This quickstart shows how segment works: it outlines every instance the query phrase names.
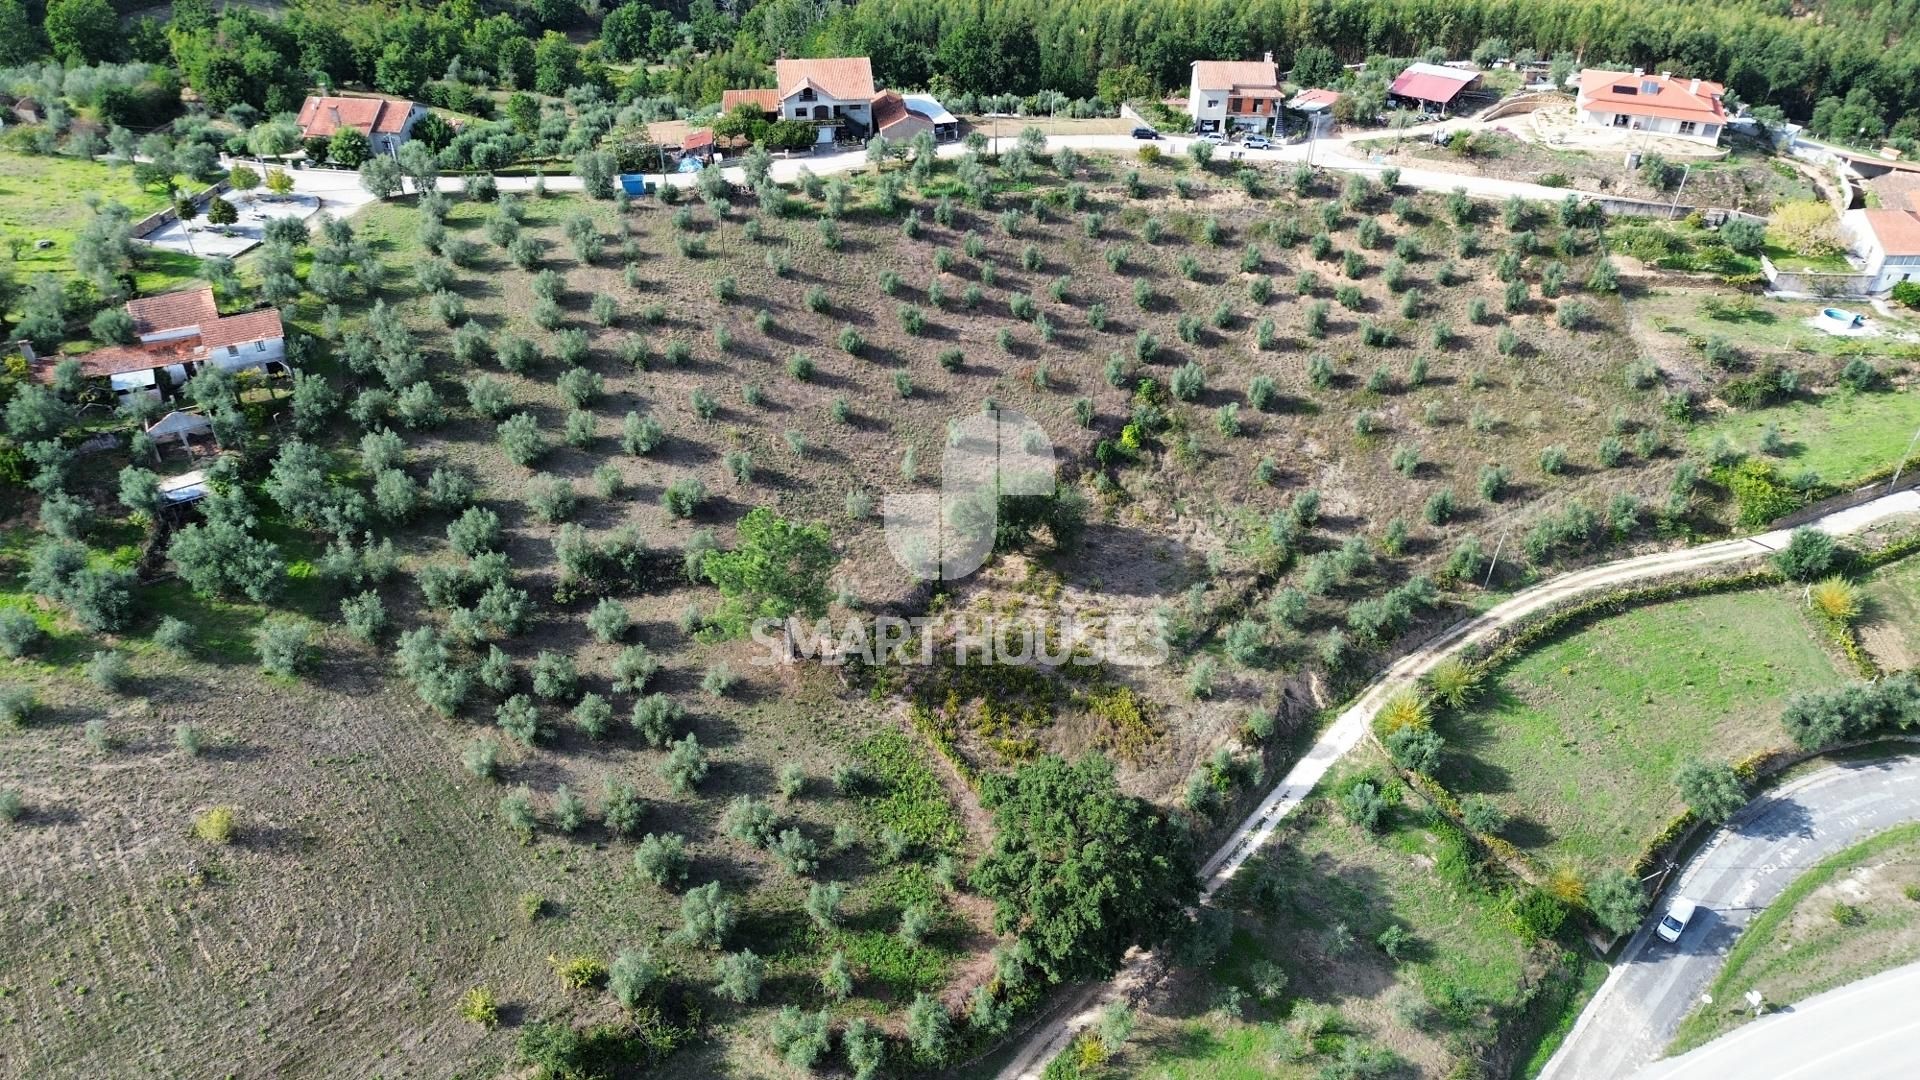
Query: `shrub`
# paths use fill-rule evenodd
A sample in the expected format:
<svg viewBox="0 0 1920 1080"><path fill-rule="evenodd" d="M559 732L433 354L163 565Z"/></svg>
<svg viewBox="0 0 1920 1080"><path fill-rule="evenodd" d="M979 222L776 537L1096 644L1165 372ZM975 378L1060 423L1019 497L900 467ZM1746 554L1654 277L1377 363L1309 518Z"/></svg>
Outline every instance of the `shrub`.
<svg viewBox="0 0 1920 1080"><path fill-rule="evenodd" d="M1492 835L1499 833L1508 824L1508 815L1499 805L1485 796L1475 794L1462 800L1461 808L1462 818L1468 828L1479 834Z"/></svg>
<svg viewBox="0 0 1920 1080"><path fill-rule="evenodd" d="M1824 617L1842 625L1849 624L1861 614L1862 602L1859 590L1854 584L1839 576L1830 576L1811 585L1808 590L1808 599L1811 606Z"/></svg>
<svg viewBox="0 0 1920 1080"><path fill-rule="evenodd" d="M275 615L265 620L255 633L254 644L262 669L271 674L292 678L305 668L308 662L311 648L311 633L306 623L293 617Z"/></svg>
<svg viewBox="0 0 1920 1080"><path fill-rule="evenodd" d="M1811 582L1825 575L1834 559L1836 546L1832 536L1810 526L1803 526L1791 532L1788 544L1771 557L1775 567L1787 579L1800 582Z"/></svg>
<svg viewBox="0 0 1920 1080"><path fill-rule="evenodd" d="M208 809L197 816L193 822L193 832L196 837L206 843L222 845L231 844L238 831L237 809L229 806L219 806Z"/></svg>
<svg viewBox="0 0 1920 1080"><path fill-rule="evenodd" d="M1170 382L1170 388L1175 398L1184 401L1195 401L1205 389L1205 371L1196 363L1190 362L1174 373Z"/></svg>
<svg viewBox="0 0 1920 1080"><path fill-rule="evenodd" d="M661 773L677 794L690 794L705 778L709 769L705 754L695 735L690 733L683 738L671 744L668 756L661 766Z"/></svg>
<svg viewBox="0 0 1920 1080"><path fill-rule="evenodd" d="M1587 887L1585 901L1596 921L1614 934L1627 934L1639 925L1647 906L1647 898L1638 880L1624 871L1617 869L1602 871Z"/></svg>
<svg viewBox="0 0 1920 1080"><path fill-rule="evenodd" d="M1685 764L1675 776L1674 782L1681 796L1698 817L1712 823L1723 822L1748 801L1744 786L1730 764L1692 760Z"/></svg>
<svg viewBox="0 0 1920 1080"><path fill-rule="evenodd" d="M44 635L38 623L29 612L17 609L0 610L0 654L16 659L24 656L36 646Z"/></svg>
<svg viewBox="0 0 1920 1080"><path fill-rule="evenodd" d="M677 833L649 834L642 839L634 854L635 871L643 878L658 887L675 888L684 883L689 865L684 838Z"/></svg>
<svg viewBox="0 0 1920 1080"><path fill-rule="evenodd" d="M38 704L37 697L31 688L22 686L0 687L0 730L16 730L24 727L30 722Z"/></svg>
<svg viewBox="0 0 1920 1080"><path fill-rule="evenodd" d="M1387 806L1377 787L1372 783L1363 781L1352 786L1339 798L1340 810L1350 823L1368 831L1377 829Z"/></svg>

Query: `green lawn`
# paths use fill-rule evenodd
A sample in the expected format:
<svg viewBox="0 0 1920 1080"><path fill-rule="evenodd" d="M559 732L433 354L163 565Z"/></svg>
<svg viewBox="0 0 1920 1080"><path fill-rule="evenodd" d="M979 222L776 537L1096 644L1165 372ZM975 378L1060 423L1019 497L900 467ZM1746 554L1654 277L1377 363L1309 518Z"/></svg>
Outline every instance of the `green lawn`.
<svg viewBox="0 0 1920 1080"><path fill-rule="evenodd" d="M1143 1021L1141 1038L1113 1066L1119 1075L1177 1078L1225 1078L1317 1075L1352 1042L1393 1053L1429 1076L1446 1074L1465 1048L1492 1036L1492 1022L1474 1023L1439 1011L1439 1002L1478 1001L1503 1018L1519 1010L1556 947L1530 944L1513 929L1500 896L1482 885L1450 881L1434 864L1451 841L1429 825L1421 801L1392 784L1404 799L1380 834L1367 834L1334 812L1328 792L1340 789L1340 777L1385 763L1364 752L1281 828L1267 852L1247 865L1236 880L1237 927L1230 946L1169 1007ZM1259 1001L1252 972L1258 960L1276 962L1289 977L1279 1002ZM1299 1037L1302 1019L1324 1008L1334 1015L1309 1050ZM1400 927L1412 941L1395 961L1376 942L1389 926ZM1219 1007L1222 996L1237 989L1245 995L1238 1013ZM1353 944L1339 946L1342 925Z"/></svg>
<svg viewBox="0 0 1920 1080"><path fill-rule="evenodd" d="M1798 689L1838 684L1844 676L1815 639L1788 591L1766 590L1699 598L1635 609L1538 648L1503 671L1477 711L1441 724L1450 748L1439 778L1458 795L1485 793L1512 815L1506 836L1547 866L1568 864L1586 873L1624 864L1681 808L1670 779L1689 758L1731 760L1785 741L1776 719L1786 695Z"/></svg>
<svg viewBox="0 0 1920 1080"><path fill-rule="evenodd" d="M1723 336L1756 360L1774 354L1796 354L1807 357L1831 357L1896 355L1913 351L1913 343L1900 341L1895 335L1919 329L1911 319L1890 320L1868 311L1876 326L1888 333L1872 337L1833 336L1807 323L1827 302L1780 300L1710 290L1662 288L1635 297L1629 302L1635 315L1659 331L1699 337ZM1715 303L1720 305L1720 317L1711 314Z"/></svg>
<svg viewBox="0 0 1920 1080"><path fill-rule="evenodd" d="M12 271L22 282L41 272L63 274L73 271L70 253L72 239L94 213L86 201L91 197L122 203L138 219L168 205L165 192L136 185L131 168L60 156L33 156L0 151L0 241L25 240L18 259L10 262ZM200 261L190 255L157 250L141 250L135 277L138 289L143 294L166 290L194 277ZM181 177L183 191L200 186ZM52 243L43 250L35 245L44 240Z"/></svg>
<svg viewBox="0 0 1920 1080"><path fill-rule="evenodd" d="M1779 270L1838 273L1852 273L1856 269L1842 254L1826 254L1815 256L1805 256L1792 250L1770 242L1763 248L1766 256Z"/></svg>
<svg viewBox="0 0 1920 1080"><path fill-rule="evenodd" d="M1774 1006L1788 1005L1920 958L1920 892L1906 892L1920 887L1920 823L1898 826L1830 856L1804 873L1756 918L1734 946L1708 993L1717 1006L1700 1005L1683 1023L1667 1051L1675 1055L1702 1045L1753 1018L1742 998L1757 987Z"/></svg>
<svg viewBox="0 0 1920 1080"><path fill-rule="evenodd" d="M1865 583L1866 606L1858 628L1864 644L1883 668L1890 671L1903 670L1920 665L1920 559L1904 559L1880 570Z"/></svg>
<svg viewBox="0 0 1920 1080"><path fill-rule="evenodd" d="M1821 397L1748 412L1731 413L1693 429L1689 437L1692 446L1703 449L1723 434L1735 447L1752 450L1758 445L1762 431L1769 425L1776 426L1788 445L1780 464L1787 473L1811 468L1827 483L1846 488L1865 475L1891 467L1905 451L1920 424L1920 395L1904 391L1861 394L1842 390Z"/></svg>

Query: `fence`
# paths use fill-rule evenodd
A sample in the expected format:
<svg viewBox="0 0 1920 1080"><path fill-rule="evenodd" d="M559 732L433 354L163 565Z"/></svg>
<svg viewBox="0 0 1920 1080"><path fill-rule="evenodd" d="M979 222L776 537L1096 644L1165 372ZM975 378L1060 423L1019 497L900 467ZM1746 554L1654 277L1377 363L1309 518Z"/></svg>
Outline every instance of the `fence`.
<svg viewBox="0 0 1920 1080"><path fill-rule="evenodd" d="M1775 291L1797 293L1821 297L1866 296L1870 294L1873 278L1872 274L1781 270L1762 254L1762 270Z"/></svg>
<svg viewBox="0 0 1920 1080"><path fill-rule="evenodd" d="M131 238L142 239L178 219L175 203L168 206L131 225ZM185 197L199 204L231 190L229 182L222 180L196 193L191 193Z"/></svg>

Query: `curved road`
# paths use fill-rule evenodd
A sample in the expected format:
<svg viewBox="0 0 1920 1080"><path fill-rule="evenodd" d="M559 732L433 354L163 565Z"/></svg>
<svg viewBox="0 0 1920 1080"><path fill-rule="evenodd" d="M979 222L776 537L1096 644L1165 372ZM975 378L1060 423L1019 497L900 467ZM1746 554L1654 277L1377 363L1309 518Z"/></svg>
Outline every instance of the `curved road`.
<svg viewBox="0 0 1920 1080"><path fill-rule="evenodd" d="M1850 1080L1909 1080L1920 1073L1920 1014L1912 1006L1920 996L1920 964L1912 964L1824 993L1750 1024L1681 1057L1664 1061L1639 1074L1641 1080L1721 1080L1726 1077L1768 1077L1772 1080L1818 1080L1842 1075Z"/></svg>
<svg viewBox="0 0 1920 1080"><path fill-rule="evenodd" d="M1728 950L1749 922L1803 871L1825 858L1889 827L1920 819L1920 756L1881 762L1840 765L1811 774L1742 808L1700 851L1665 896L1691 898L1702 906L1676 945L1660 941L1650 932L1662 905L1628 943L1609 976L1539 1080L1604 1080L1631 1075L1654 1061L1721 968ZM1782 1075L1769 1066L1758 1071L1737 1069L1710 1074L1721 1076ZM1747 1027L1701 1050L1746 1037ZM1840 1075L1824 1066L1811 1075Z"/></svg>
<svg viewBox="0 0 1920 1080"><path fill-rule="evenodd" d="M1444 660L1522 619L1585 594L1688 571L1752 559L1776 551L1788 541L1785 530L1616 561L1559 577L1520 593L1478 615L1457 623L1393 663L1345 710L1203 865L1201 903L1206 903L1271 836L1282 819L1298 807L1333 764L1362 740L1379 706ZM1048 1061L1068 1046L1109 1001L1136 1001L1151 985L1160 970L1150 951L1131 950L1120 971L1109 981L1070 989L998 1074L999 1080L1037 1080ZM1920 512L1920 491L1906 490L1819 519L1811 525L1833 535L1847 535L1893 515ZM1563 1073L1586 1080L1588 1073Z"/></svg>

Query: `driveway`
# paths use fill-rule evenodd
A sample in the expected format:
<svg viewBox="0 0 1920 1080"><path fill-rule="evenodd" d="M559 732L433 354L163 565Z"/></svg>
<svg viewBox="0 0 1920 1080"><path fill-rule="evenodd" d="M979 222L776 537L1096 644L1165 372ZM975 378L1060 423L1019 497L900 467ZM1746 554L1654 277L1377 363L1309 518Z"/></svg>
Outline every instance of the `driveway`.
<svg viewBox="0 0 1920 1080"><path fill-rule="evenodd" d="M1920 963L1896 969L1811 998L1779 1013L1754 1022L1684 1056L1657 1064L1637 1075L1643 1080L1720 1080L1727 1077L1767 1077L1771 1080L1806 1080L1842 1076L1852 1080L1906 1080L1920 1074L1920 1013L1912 1005L1920 996Z"/></svg>
<svg viewBox="0 0 1920 1080"><path fill-rule="evenodd" d="M1802 872L1820 860L1892 826L1920 819L1920 756L1882 762L1839 765L1819 771L1751 803L1732 818L1691 861L1665 895L1693 899L1702 906L1677 945L1660 941L1651 933L1658 909L1630 941L1604 984L1541 1075L1541 1080L1603 1080L1631 1075L1655 1060L1721 968L1728 950L1748 923ZM1768 1067L1707 1073L1691 1072L1660 1075L1780 1076ZM1745 1039L1745 1028L1720 1042ZM1824 1067L1809 1075L1839 1075Z"/></svg>
<svg viewBox="0 0 1920 1080"><path fill-rule="evenodd" d="M1297 808L1332 766L1364 738L1379 707L1441 662L1522 619L1581 596L1683 572L1756 559L1778 550L1788 541L1786 530L1616 561L1554 578L1450 627L1394 662L1344 711L1201 867L1202 903L1207 902L1269 840L1283 818ZM1151 952L1134 949L1111 981L1065 990L1052 1015L1039 1024L998 1076L1002 1080L1037 1080L1046 1064L1096 1019L1104 1005L1115 1000L1137 1001L1152 985L1156 968ZM1812 526L1835 535L1854 533L1891 516L1920 513L1920 491L1909 489L1816 520ZM1564 1077L1587 1080L1588 1072L1565 1072ZM1920 808L1920 783L1912 796Z"/></svg>

